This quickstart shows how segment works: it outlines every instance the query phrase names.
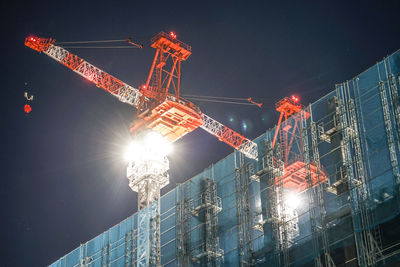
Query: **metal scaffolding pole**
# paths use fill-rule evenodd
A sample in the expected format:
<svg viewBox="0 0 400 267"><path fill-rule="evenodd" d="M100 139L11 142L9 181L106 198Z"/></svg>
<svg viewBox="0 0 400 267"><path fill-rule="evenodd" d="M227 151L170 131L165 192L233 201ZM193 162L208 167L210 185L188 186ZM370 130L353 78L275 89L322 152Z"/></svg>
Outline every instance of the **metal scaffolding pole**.
<svg viewBox="0 0 400 267"><path fill-rule="evenodd" d="M375 266L379 260L378 256L382 257L381 249L374 236L371 230L372 226L371 210L368 203L369 199L369 193L366 174L362 157L361 145L359 137L359 132L357 118L354 105L354 101L350 96L350 91L349 82L337 85L337 93L339 100L339 112L340 122L342 126L343 140L341 145L344 165L346 169L347 180L350 192L353 223L359 265L364 266Z"/></svg>
<svg viewBox="0 0 400 267"><path fill-rule="evenodd" d="M219 267L223 263L224 251L220 248L218 232L218 214L222 209L222 205L221 198L217 194L217 185L215 181L209 178L204 178L203 183L203 189L199 198L191 199L190 211L193 216L200 216L204 218L204 242L198 246L191 248L192 261L210 266Z"/></svg>
<svg viewBox="0 0 400 267"><path fill-rule="evenodd" d="M239 154L239 166L236 166L237 164L236 155L235 157L235 176L236 198L236 209L238 224L238 240L239 258L239 262L240 266L252 266L251 251L251 238L250 215L249 192L248 193L249 176L249 172L248 174L250 164L245 162L243 154Z"/></svg>
<svg viewBox="0 0 400 267"><path fill-rule="evenodd" d="M282 159L281 148L282 143L277 143L276 146L277 147L275 155L271 158L273 167L275 165L274 160L276 160L276 164L279 171L275 173L272 181L271 181L274 185L274 192L271 197L276 197L275 204L271 209L275 209L274 214L275 217L272 219L276 221L276 224L278 233L280 262L281 266L290 266L289 249L290 245L289 240L289 233L288 225L289 223L287 217L286 206L284 202L285 198L285 192L283 188L283 181L281 178L276 186L276 177L280 177L284 172L284 163Z"/></svg>
<svg viewBox="0 0 400 267"><path fill-rule="evenodd" d="M270 259L269 264L276 267L281 266L280 253L280 235L278 209L278 202L275 181L275 177L280 177L283 172L283 166L274 167L274 155L272 145L272 140L268 139L264 139L265 145L265 165L264 172L260 178L260 194L266 198L265 204L263 200L262 203L263 209L261 223L264 234L265 244L267 244L269 237L272 244L273 253L272 254L272 259ZM275 145L279 148L276 150L280 151L279 143Z"/></svg>
<svg viewBox="0 0 400 267"><path fill-rule="evenodd" d="M394 133L391 119L389 106L387 96L386 88L385 83L381 81L379 84L381 100L382 104L384 121L387 138L388 142L390 159L393 173L397 187L398 192L400 192L400 174L396 152Z"/></svg>
<svg viewBox="0 0 400 267"><path fill-rule="evenodd" d="M189 235L190 227L189 207L190 193L190 186L191 182L190 180L183 185L179 185L177 189L177 205L176 228L177 250L177 266L190 266L190 233Z"/></svg>
<svg viewBox="0 0 400 267"><path fill-rule="evenodd" d="M323 188L324 184L320 184L316 186L315 191L317 195L317 201L319 206L320 224L320 236L321 236L323 255L324 253L325 266L330 267L334 267L336 266L330 254L329 246L329 242L327 232L327 227L325 223L326 213L323 194L324 193ZM313 159L318 171L319 171L318 175L320 175L321 168L320 157L318 146L318 142L317 129L315 122L314 123L311 111L311 107L310 106L311 120L310 126L311 130L311 135L313 154ZM317 259L320 259L319 255Z"/></svg>
<svg viewBox="0 0 400 267"><path fill-rule="evenodd" d="M391 91L391 98L393 105L394 118L395 118L397 129L397 137L398 143L397 141L399 152L400 150L400 141L399 143L400 135L400 100L397 83L396 84L396 79L394 74L390 74L389 79L389 84ZM400 81L400 75L399 77L399 83Z"/></svg>
<svg viewBox="0 0 400 267"><path fill-rule="evenodd" d="M314 266L317 267L323 266L320 259L320 250L318 236L318 231L316 215L315 206L316 208L315 201L315 195L313 186L313 182L311 176L310 166L311 162L310 158L309 143L308 129L307 122L307 117L306 113L310 112L308 109L307 111L303 109L300 113L301 119L301 131L303 147L303 158L305 165L306 170L307 188L307 194L309 202L310 223L311 227L312 243L313 247L314 259Z"/></svg>

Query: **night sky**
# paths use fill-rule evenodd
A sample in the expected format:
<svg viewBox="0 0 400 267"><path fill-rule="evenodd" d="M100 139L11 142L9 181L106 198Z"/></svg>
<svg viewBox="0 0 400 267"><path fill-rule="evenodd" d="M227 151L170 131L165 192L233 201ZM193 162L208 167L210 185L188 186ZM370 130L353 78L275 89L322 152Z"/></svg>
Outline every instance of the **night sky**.
<svg viewBox="0 0 400 267"><path fill-rule="evenodd" d="M88 61L132 86L137 87L145 82L154 54L148 40L159 31L175 31L179 38L193 47L193 54L182 66L182 93L187 94L238 97L251 97L266 104L262 108L194 101L206 114L251 138L255 138L274 125L278 117L273 104L283 97L298 94L303 104L309 104L334 89L334 84L351 78L400 48L400 3L395 1L383 0L371 2L360 1L356 4L336 1L248 1L240 3L221 2L194 4L190 1L181 2L133 1L64 1L30 1L26 3L15 1L1 7L1 101L1 146L0 162L1 170L0 201L2 215L0 224L1 256L0 266L42 266L50 264L73 249L134 213L137 209L136 194L132 192L125 177L126 167L122 158L123 150L129 139L128 128L136 111L48 57L24 46L24 39L30 34L55 38L58 42L131 38L147 46L143 49L68 49ZM170 158L170 184L162 192L168 191L231 152L231 148L199 128L176 143L175 152ZM26 116L23 111L25 90L34 95L31 114Z"/></svg>

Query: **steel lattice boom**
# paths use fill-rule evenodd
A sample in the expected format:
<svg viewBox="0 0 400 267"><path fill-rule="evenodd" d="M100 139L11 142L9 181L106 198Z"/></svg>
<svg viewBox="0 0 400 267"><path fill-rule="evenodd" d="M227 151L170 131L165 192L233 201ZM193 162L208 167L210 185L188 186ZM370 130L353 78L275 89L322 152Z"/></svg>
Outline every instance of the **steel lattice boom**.
<svg viewBox="0 0 400 267"><path fill-rule="evenodd" d="M138 107L141 94L138 89L132 87L89 63L59 46L54 45L55 41L56 40L49 38L28 37L25 41L25 45L37 51L42 52L60 63L64 65L83 77L92 82L97 86L105 90L116 97L121 101L130 104L136 108Z"/></svg>
<svg viewBox="0 0 400 267"><path fill-rule="evenodd" d="M228 144L241 152L248 157L253 159L257 159L258 152L257 151L257 144L231 129L208 116L204 114L202 114L203 123L200 127L215 136L220 140Z"/></svg>

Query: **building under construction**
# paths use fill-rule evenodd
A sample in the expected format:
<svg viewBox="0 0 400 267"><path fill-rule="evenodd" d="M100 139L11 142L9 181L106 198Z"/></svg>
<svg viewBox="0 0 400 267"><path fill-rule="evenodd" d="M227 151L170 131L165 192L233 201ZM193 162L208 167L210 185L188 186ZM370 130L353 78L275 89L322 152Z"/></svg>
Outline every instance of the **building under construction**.
<svg viewBox="0 0 400 267"><path fill-rule="evenodd" d="M336 85L332 92L306 107L300 106L295 97L281 100L276 107L281 116L278 125L254 140L258 147L258 159L251 159L236 151L161 197L159 215L151 215L152 204L145 206L138 212L54 262L52 267L92 266L286 266L400 266L400 172L399 168L400 150L400 50L352 79ZM144 230L151 234L143 235Z"/></svg>

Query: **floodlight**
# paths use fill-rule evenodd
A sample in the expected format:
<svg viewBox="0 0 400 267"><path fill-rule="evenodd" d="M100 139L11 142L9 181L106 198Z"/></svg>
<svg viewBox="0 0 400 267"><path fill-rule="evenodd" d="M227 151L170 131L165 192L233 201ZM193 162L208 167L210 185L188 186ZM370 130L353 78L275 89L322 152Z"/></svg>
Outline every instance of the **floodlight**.
<svg viewBox="0 0 400 267"><path fill-rule="evenodd" d="M301 200L297 194L291 192L286 195L284 203L288 208L293 210L297 208L299 205L301 201Z"/></svg>
<svg viewBox="0 0 400 267"><path fill-rule="evenodd" d="M153 160L161 159L168 155L172 152L173 148L171 143L164 137L160 134L156 132L151 131L138 137L127 146L124 155L124 159L128 162L134 161Z"/></svg>
<svg viewBox="0 0 400 267"><path fill-rule="evenodd" d="M152 131L147 134L144 141L147 148L148 147L150 151L151 149L151 153L157 154L161 156L165 156L171 153L172 151L172 144L164 137L160 134Z"/></svg>
<svg viewBox="0 0 400 267"><path fill-rule="evenodd" d="M125 161L129 162L132 161L140 155L143 149L140 143L136 141L131 141L133 142L129 143L125 150L124 155L124 157Z"/></svg>

